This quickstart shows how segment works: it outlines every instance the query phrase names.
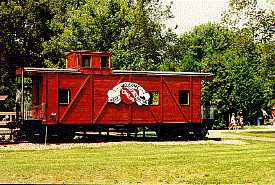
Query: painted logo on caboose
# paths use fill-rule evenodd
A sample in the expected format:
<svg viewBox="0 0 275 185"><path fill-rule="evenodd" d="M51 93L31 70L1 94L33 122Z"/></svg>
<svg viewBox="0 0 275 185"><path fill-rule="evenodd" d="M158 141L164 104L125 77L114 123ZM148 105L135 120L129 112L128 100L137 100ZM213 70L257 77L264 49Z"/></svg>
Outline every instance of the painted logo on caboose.
<svg viewBox="0 0 275 185"><path fill-rule="evenodd" d="M111 90L108 91L108 102L112 102L116 104L118 104L122 101L127 104L131 104L135 102L140 106L143 105L148 105L150 96L139 84L130 82L124 82L117 85Z"/></svg>

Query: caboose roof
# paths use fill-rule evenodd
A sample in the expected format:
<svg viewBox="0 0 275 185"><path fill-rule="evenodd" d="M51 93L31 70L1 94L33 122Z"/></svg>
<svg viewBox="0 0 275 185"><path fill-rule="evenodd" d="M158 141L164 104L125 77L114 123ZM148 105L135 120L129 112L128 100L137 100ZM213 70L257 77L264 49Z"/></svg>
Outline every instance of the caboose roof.
<svg viewBox="0 0 275 185"><path fill-rule="evenodd" d="M33 76L40 75L42 73L71 73L82 74L78 71L80 70L74 69L65 69L49 68L39 68L29 67L25 67L24 69L24 73L28 76ZM16 71L16 75L19 76L22 74L22 68L18 68Z"/></svg>
<svg viewBox="0 0 275 185"><path fill-rule="evenodd" d="M201 76L210 77L214 76L213 74L209 73L191 72L181 72L163 71L138 71L120 70L114 70L113 69L112 74L117 75L121 74L125 75L129 74L136 75L151 75L170 76ZM81 74L81 72L77 69L66 69L48 68L41 68L25 67L24 70L24 72L26 72L30 74L43 73L70 73Z"/></svg>
<svg viewBox="0 0 275 185"><path fill-rule="evenodd" d="M24 70L26 72L61 72L65 73L63 72L68 73L80 73L78 69L66 69L50 68L39 68L29 67L25 67Z"/></svg>
<svg viewBox="0 0 275 185"><path fill-rule="evenodd" d="M97 54L102 54L111 53L107 51L99 51L85 50L71 50L73 51L65 52L65 56L66 56L72 53L85 54L92 54L90 55Z"/></svg>
<svg viewBox="0 0 275 185"><path fill-rule="evenodd" d="M181 72L165 71L135 71L119 70L113 70L113 74L129 74L146 75L153 75L176 76L215 76L211 73L207 73L193 72Z"/></svg>

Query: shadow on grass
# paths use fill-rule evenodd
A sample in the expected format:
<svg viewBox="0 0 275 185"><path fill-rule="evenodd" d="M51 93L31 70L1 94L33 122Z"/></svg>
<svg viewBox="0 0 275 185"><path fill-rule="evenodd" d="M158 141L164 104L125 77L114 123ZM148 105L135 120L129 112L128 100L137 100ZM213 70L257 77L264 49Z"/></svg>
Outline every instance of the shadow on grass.
<svg viewBox="0 0 275 185"><path fill-rule="evenodd" d="M51 139L46 142L51 143L56 143L54 144L61 143L92 143L111 142L121 142L126 141L145 142L157 142L176 141L187 141L185 142L192 141L211 140L217 141L221 141L221 138L210 138L206 137L202 138L190 137L175 137L159 138L156 136L150 136L142 137L138 136L138 137L133 136L115 135L108 135L90 134L82 136L84 135L77 136L73 139L58 139L60 140L55 139Z"/></svg>

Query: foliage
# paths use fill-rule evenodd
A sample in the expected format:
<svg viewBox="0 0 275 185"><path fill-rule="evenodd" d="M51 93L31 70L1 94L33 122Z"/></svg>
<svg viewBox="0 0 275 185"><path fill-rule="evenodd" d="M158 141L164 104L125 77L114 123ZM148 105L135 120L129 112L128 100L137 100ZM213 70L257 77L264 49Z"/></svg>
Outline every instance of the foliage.
<svg viewBox="0 0 275 185"><path fill-rule="evenodd" d="M51 13L46 1L41 0L39 1L27 0L29 1L13 1L1 2L0 16L1 26L1 41L0 39L1 47L1 52L0 53L2 61L13 66L41 66L43 62L43 58L41 58L41 50L42 52L41 43L50 38L52 32L48 28L49 21L51 18Z"/></svg>
<svg viewBox="0 0 275 185"><path fill-rule="evenodd" d="M144 70L209 72L215 74L214 82L205 82L203 88L203 101L212 103L215 107L216 127L225 126L230 113L242 111L246 120L253 122L260 113L261 108L265 109L271 106L271 101L275 93L274 71L275 51L274 45L269 42L271 37L271 25L274 20L274 11L259 9L256 0L245 0L239 1L231 0L229 9L224 13L223 25L211 24L201 25L195 28L191 32L185 33L178 37L173 31L165 28L164 21L172 17L170 10L172 4L164 5L158 0L50 0L29 0L23 1L11 0L0 2L0 19L1 23L0 38L0 94L9 94L9 100L2 105L1 110L12 110L15 97L15 68L19 66L64 67L63 53L72 50L110 50L113 54L113 69Z"/></svg>
<svg viewBox="0 0 275 185"><path fill-rule="evenodd" d="M229 0L229 9L224 12L223 17L223 25L231 29L236 30L240 30L244 34L248 34L257 41L266 42L270 41L274 32L272 29L272 25L274 21L275 13L274 9L261 8L258 4L258 0ZM270 1L270 7L274 6Z"/></svg>
<svg viewBox="0 0 275 185"><path fill-rule="evenodd" d="M20 66L53 67L63 67L64 63L63 54L70 50L86 49L95 50L108 50L113 52L113 68L143 70L157 69L161 62L165 51L169 46L168 40L176 36L170 31L165 30L163 22L171 16L170 5L165 6L157 0L143 0L139 1L125 0L36 0L19 1L18 0L2 1L0 7L0 20L1 22L0 41L1 75L1 81L6 81L1 86L0 93L7 93L10 99L15 99L15 85L9 86L8 84L15 84L15 68ZM13 106L13 100L9 103L5 102L4 106L6 110L11 110Z"/></svg>
<svg viewBox="0 0 275 185"><path fill-rule="evenodd" d="M1 83L1 88L0 93L9 95L9 100L5 102L3 106L5 110L13 110L16 90L15 79L15 71L16 67L27 66L43 66L43 58L41 54L42 50L42 43L50 38L53 33L49 28L49 22L52 17L52 13L49 4L46 0L41 0L37 1L33 0L21 1L10 0L8 1L2 1L0 5L0 19L1 25L0 36L0 57L1 61L0 70L0 80L5 83Z"/></svg>
<svg viewBox="0 0 275 185"><path fill-rule="evenodd" d="M76 9L71 9L67 11L65 15L67 18L63 23L54 18L50 27L55 31L56 27L61 30L59 34L51 38L48 42L44 43L44 54L47 58L47 64L53 66L64 66L64 61L60 59L64 52L71 50L89 49L90 50L108 50L113 52L113 66L117 69L127 69L144 70L157 69L168 42L166 40L173 36L170 32L164 31L163 21L170 17L170 6L165 7L157 0L125 1L127 0L87 0L85 4Z"/></svg>
<svg viewBox="0 0 275 185"><path fill-rule="evenodd" d="M260 113L260 109L270 107L270 102L274 95L274 82L273 78L274 74L274 46L266 44L255 43L252 38L239 32L227 30L219 24L209 24L198 26L188 33L181 35L179 43L176 48L178 55L175 59L170 59L176 61L175 69L179 71L187 71L208 72L212 73L216 76L212 82L205 82L203 88L203 102L210 102L215 108L215 127L223 127L227 126L229 114L234 113L243 112L244 119L253 123L256 118Z"/></svg>
<svg viewBox="0 0 275 185"><path fill-rule="evenodd" d="M10 79L11 73L11 71L9 71L9 67L6 65L2 64L0 67L0 75L1 73L0 82L0 95L9 95L9 97L4 101L0 101L0 111L11 111L13 106L13 99L10 97L15 94L14 93L12 90L15 89L13 82L12 84Z"/></svg>
<svg viewBox="0 0 275 185"><path fill-rule="evenodd" d="M0 37L0 82L1 80L0 94L6 94L10 96L7 101L1 103L1 110L9 111L13 110L16 90L15 73L16 67L29 66L41 67L44 66L44 57L42 44L61 31L58 29L52 30L50 25L55 23L53 21L57 19L64 22L66 18L65 13L67 9L72 9L78 7L84 3L84 1L78 0L34 0L19 1L15 0L10 0L8 1L1 1L0 8L0 20L1 24ZM62 27L62 25L60 24L55 27Z"/></svg>

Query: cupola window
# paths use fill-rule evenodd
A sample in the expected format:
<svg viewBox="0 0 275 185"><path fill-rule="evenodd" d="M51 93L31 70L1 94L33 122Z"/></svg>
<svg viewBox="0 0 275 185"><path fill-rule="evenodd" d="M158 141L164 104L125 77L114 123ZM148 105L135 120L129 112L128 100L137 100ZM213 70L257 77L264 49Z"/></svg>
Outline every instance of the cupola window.
<svg viewBox="0 0 275 185"><path fill-rule="evenodd" d="M82 58L82 67L87 67L88 69L91 65L90 64L91 56L87 55L83 55Z"/></svg>
<svg viewBox="0 0 275 185"><path fill-rule="evenodd" d="M107 56L101 56L101 68L106 68L104 69L109 68L109 57Z"/></svg>

